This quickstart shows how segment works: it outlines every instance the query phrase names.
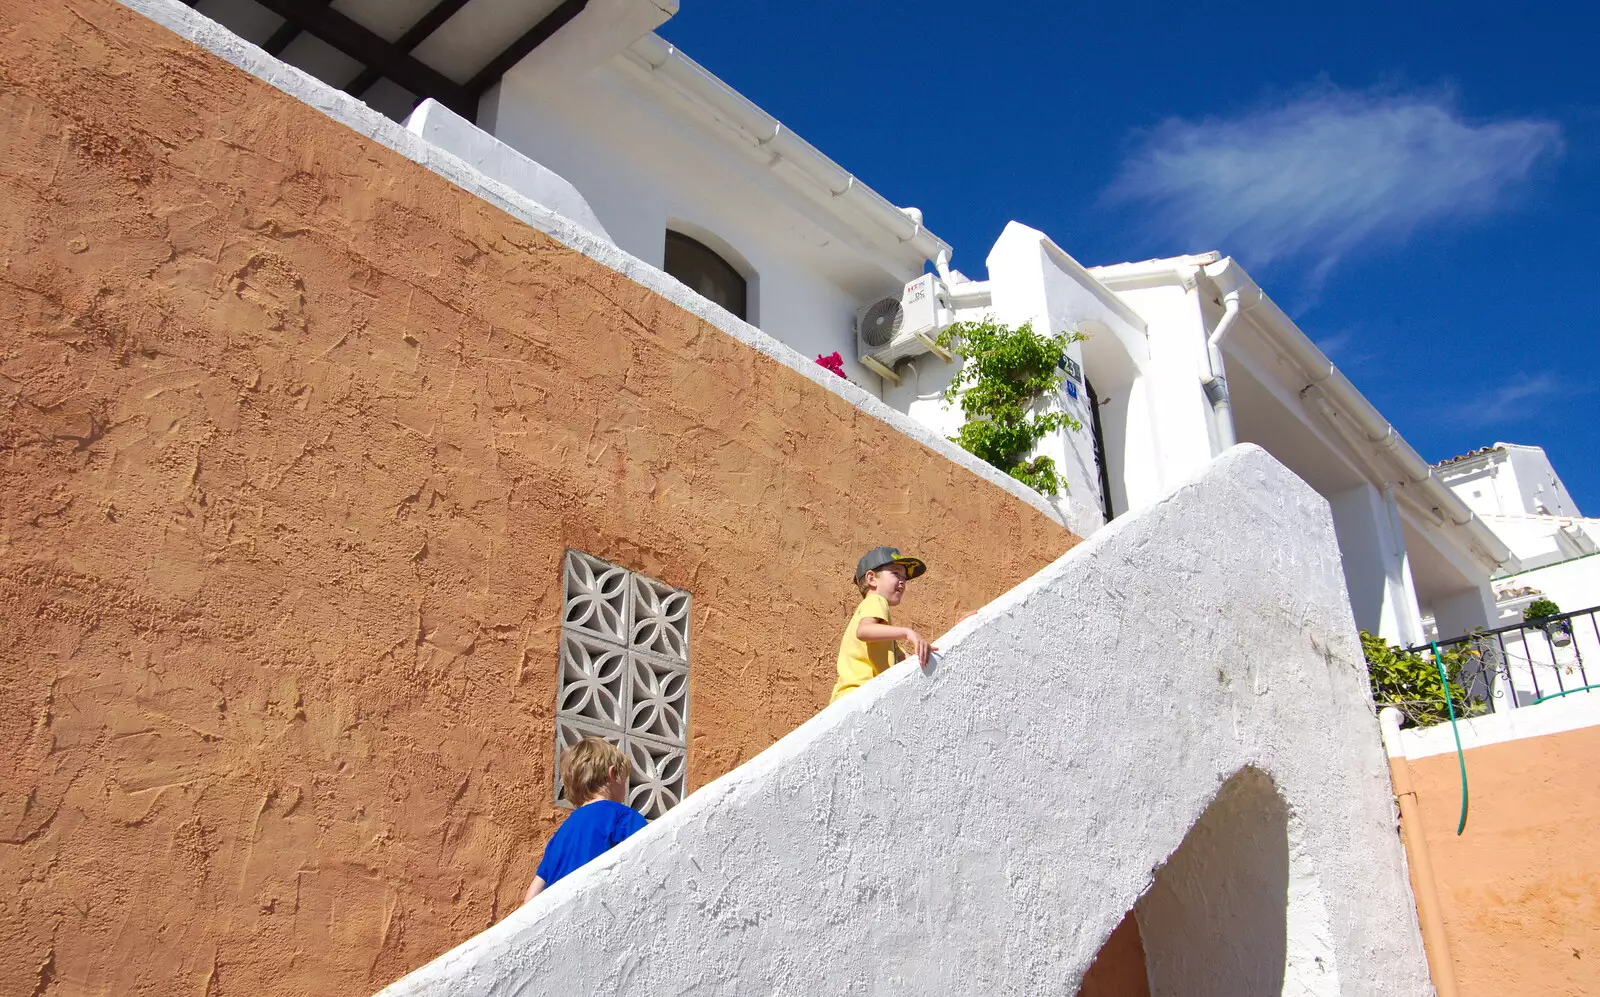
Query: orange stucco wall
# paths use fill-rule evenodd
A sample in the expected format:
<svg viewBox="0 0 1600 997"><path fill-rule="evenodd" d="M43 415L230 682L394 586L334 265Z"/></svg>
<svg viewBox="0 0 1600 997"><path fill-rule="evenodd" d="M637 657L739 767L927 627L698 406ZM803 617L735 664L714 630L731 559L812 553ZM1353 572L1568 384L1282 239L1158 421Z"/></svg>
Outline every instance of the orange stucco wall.
<svg viewBox="0 0 1600 997"><path fill-rule="evenodd" d="M1083 980L1077 997L1150 997L1145 957L1139 928L1134 914L1129 912L1104 944Z"/></svg>
<svg viewBox="0 0 1600 997"><path fill-rule="evenodd" d="M1409 761L1462 997L1571 997L1600 994L1600 781L1600 726L1566 732L1481 747L1466 752L1470 797L1469 821L1464 835L1456 836L1460 807L1459 771L1454 753Z"/></svg>
<svg viewBox="0 0 1600 997"><path fill-rule="evenodd" d="M674 306L108 0L0 1L0 439L0 994L358 994L372 990L492 923L517 901L560 814L551 804L552 721L563 549L576 546L693 592L691 786L747 760L826 703L838 633L855 598L848 578L861 549L886 541L926 556L932 571L912 586L902 619L935 634L1062 554L1076 539L1033 509Z"/></svg>

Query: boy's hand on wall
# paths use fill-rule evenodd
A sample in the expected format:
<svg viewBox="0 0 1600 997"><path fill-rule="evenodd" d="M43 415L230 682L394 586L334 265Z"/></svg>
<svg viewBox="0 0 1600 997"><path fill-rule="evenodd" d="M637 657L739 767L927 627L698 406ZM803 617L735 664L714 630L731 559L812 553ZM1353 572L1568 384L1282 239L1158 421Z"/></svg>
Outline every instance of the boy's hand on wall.
<svg viewBox="0 0 1600 997"><path fill-rule="evenodd" d="M930 653L932 649L930 643L916 631L907 627L902 639L912 646L914 655L918 660L921 667L926 668L928 663Z"/></svg>

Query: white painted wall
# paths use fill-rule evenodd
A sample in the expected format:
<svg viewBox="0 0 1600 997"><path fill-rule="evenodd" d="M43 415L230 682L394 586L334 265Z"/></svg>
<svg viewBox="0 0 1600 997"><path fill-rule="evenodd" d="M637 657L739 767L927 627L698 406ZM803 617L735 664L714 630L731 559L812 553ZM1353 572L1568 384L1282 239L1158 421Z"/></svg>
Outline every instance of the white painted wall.
<svg viewBox="0 0 1600 997"><path fill-rule="evenodd" d="M1475 748L1522 739L1545 736L1600 725L1600 693L1572 695L1546 701L1538 705L1461 721L1457 725L1462 750L1469 751ZM1381 723L1387 749L1392 756L1403 756L1413 760L1456 751L1456 736L1449 723L1422 728L1401 728L1404 716L1398 708L1388 707L1382 711Z"/></svg>
<svg viewBox="0 0 1600 997"><path fill-rule="evenodd" d="M1600 547L1595 540L1600 534L1600 520L1558 516L1484 513L1479 516L1515 554L1524 569L1535 568L1596 552Z"/></svg>
<svg viewBox="0 0 1600 997"><path fill-rule="evenodd" d="M1307 827L1288 809L1269 776L1249 767L1231 777L1161 870L1136 909L1146 956L1151 997L1237 997L1248 994L1309 996L1341 994L1324 890L1315 862L1305 849Z"/></svg>
<svg viewBox="0 0 1600 997"><path fill-rule="evenodd" d="M1576 504L1541 447L1497 442L1490 452L1447 465L1440 469L1441 478L1478 514L1581 516Z"/></svg>
<svg viewBox="0 0 1600 997"><path fill-rule="evenodd" d="M1305 398L1306 376L1254 321L1265 302L1236 320L1223 346L1239 437L1262 445L1291 465L1331 503L1357 625L1400 645L1412 646L1423 638L1423 608L1419 604L1418 564L1407 547L1413 540L1431 549L1421 564L1429 595L1445 594L1445 621L1452 625L1470 618L1474 606L1481 612L1488 569L1473 562L1433 525L1403 514L1393 490L1374 483L1391 481L1374 468L1376 445L1352 448ZM1120 298L1141 314L1148 328L1149 358L1146 369L1158 425L1157 452L1171 473L1206 461L1218 445L1216 421L1200 382L1209 369L1205 340L1222 316L1221 291L1205 273L1215 254L1200 256L1096 268ZM1331 369L1324 359L1320 372L1325 377ZM1470 625L1489 625L1489 618Z"/></svg>
<svg viewBox="0 0 1600 997"><path fill-rule="evenodd" d="M1146 324L1149 359L1146 368L1151 385L1150 395L1156 414L1158 458L1168 480L1180 480L1197 472L1221 449L1215 444L1211 409L1199 381L1206 368L1205 342L1208 331L1220 316L1220 307L1204 297L1202 289L1193 278L1183 283L1172 282L1118 290L1115 294L1142 318Z"/></svg>
<svg viewBox="0 0 1600 997"><path fill-rule="evenodd" d="M1067 353L1098 392L1114 515L1153 501L1167 477L1160 450L1153 403L1144 370L1150 362L1143 320L1041 232L1017 222L1010 222L986 258L990 304L957 314L960 321L988 316L1013 327L1028 323L1041 333L1083 332L1089 339L1069 346ZM1082 431L1064 430L1042 441L1036 453L1053 458L1068 487L1057 503L1071 528L1087 537L1105 523L1099 475L1094 455L1093 426L1086 385L1079 379L1057 397L1041 401L1041 411L1065 411L1082 424ZM963 419L957 407L942 402L942 393L956 369L929 355L912 362L899 387L885 387L885 400L947 436L955 433Z"/></svg>
<svg viewBox="0 0 1600 997"><path fill-rule="evenodd" d="M1510 444L1497 444L1507 451L1509 464L1513 470L1520 501L1525 512L1552 515L1581 516L1576 504L1541 447Z"/></svg>
<svg viewBox="0 0 1600 997"><path fill-rule="evenodd" d="M579 191L562 177L502 142L431 98L422 102L403 123L407 129L432 144L458 157L474 169L574 222L602 240L614 242Z"/></svg>
<svg viewBox="0 0 1600 997"><path fill-rule="evenodd" d="M1159 495L1163 480L1175 480L1162 453L1156 408L1145 372L1151 363L1143 320L1041 232L1014 221L1009 223L986 258L990 303L957 312L958 322L990 317L1013 328L1029 322L1039 333L1083 332L1089 339L1069 346L1067 352L1084 376L1056 397L1041 401L1039 410L1067 412L1082 424L1082 431L1064 430L1042 441L1035 454L1050 456L1067 483L1066 491L1055 501L1070 527L1086 537L1105 524L1086 379L1098 392L1114 515L1145 504ZM901 367L902 384L885 386L884 400L946 436L954 436L963 420L958 405L946 403L942 396L957 368L928 354ZM1208 452L1185 469L1204 466Z"/></svg>
<svg viewBox="0 0 1600 997"><path fill-rule="evenodd" d="M1504 452L1492 452L1455 463L1440 469L1441 478L1476 514L1522 513L1526 511L1516 487L1514 473L1507 464Z"/></svg>
<svg viewBox="0 0 1600 997"><path fill-rule="evenodd" d="M772 158L739 146L663 83L623 53L563 85L515 70L504 79L489 116L496 137L574 183L620 248L654 266L661 267L668 228L693 236L719 252L750 281L750 321L808 358L840 351L850 379L879 394L881 379L858 363L852 323L858 308L880 297L899 294L902 285L922 272L921 264L877 250L824 209L802 197L773 173Z"/></svg>
<svg viewBox="0 0 1600 997"><path fill-rule="evenodd" d="M1478 585L1452 593L1434 597L1426 608L1432 621L1432 637L1441 640L1450 640L1478 629L1490 629L1496 626L1498 619L1496 600L1491 583L1486 579Z"/></svg>
<svg viewBox="0 0 1600 997"><path fill-rule="evenodd" d="M1068 350L1102 399L1101 418L1110 470L1113 513L1144 506L1160 494L1164 471L1156 441L1157 429L1145 374L1150 358L1144 321L1042 232L1012 221L991 249L987 261L994 311L1000 321L1014 325L1031 321L1037 329L1053 332L1081 331L1089 338ZM1084 521L1103 523L1087 392L1080 383L1077 399L1064 394L1052 404L1081 421L1082 432L1064 431L1041 444L1040 452L1052 456L1071 485L1070 503L1081 508Z"/></svg>
<svg viewBox="0 0 1600 997"><path fill-rule="evenodd" d="M1574 612L1600 606L1600 554L1592 554L1524 572L1497 581L1502 585L1513 583L1518 587L1528 586L1557 603L1564 612Z"/></svg>
<svg viewBox="0 0 1600 997"><path fill-rule="evenodd" d="M906 663L830 707L752 761L699 790L653 825L492 928L383 991L385 997L571 994L1072 993L1100 947L1237 772L1258 770L1282 803L1262 802L1268 818L1243 829L1280 852L1226 856L1257 883L1271 879L1285 849L1294 890L1281 906L1281 947L1254 944L1269 915L1256 909L1202 934L1163 931L1158 912L1186 924L1232 901L1209 861L1187 876L1182 854L1170 866L1183 895L1150 900L1148 944L1160 994L1176 990L1166 966L1183 966L1188 993L1430 994L1387 775L1326 503L1256 447L1228 451L1203 477L1115 523L945 636L942 655L927 674ZM1283 980L1281 990L1234 986L1241 965L1255 981ZM1240 828L1223 797L1221 828ZM1298 955L1323 955L1315 974Z"/></svg>
<svg viewBox="0 0 1600 997"><path fill-rule="evenodd" d="M1365 483L1328 497L1337 532L1346 583L1357 626L1400 647L1417 645L1423 638L1421 618L1399 521L1399 513L1392 494L1382 493L1370 484Z"/></svg>
<svg viewBox="0 0 1600 997"><path fill-rule="evenodd" d="M1509 593L1498 600L1494 626L1520 623L1522 609L1539 594L1552 599L1566 611L1579 611L1600 604L1600 520L1581 517L1575 503L1541 447L1497 443L1491 451L1443 466L1439 472L1450 488L1470 506L1518 558L1522 571L1495 579L1495 588ZM1537 636L1527 641L1516 639L1511 653L1511 684L1498 706L1508 708L1518 702L1531 701L1570 673L1570 651L1554 648ZM1457 633L1440 625L1438 633L1446 638Z"/></svg>

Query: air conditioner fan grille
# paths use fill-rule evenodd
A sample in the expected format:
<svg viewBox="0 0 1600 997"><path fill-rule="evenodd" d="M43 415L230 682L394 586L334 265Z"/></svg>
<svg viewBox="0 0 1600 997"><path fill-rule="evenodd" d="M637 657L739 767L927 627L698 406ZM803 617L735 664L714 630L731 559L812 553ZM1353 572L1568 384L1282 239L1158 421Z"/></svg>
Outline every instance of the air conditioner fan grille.
<svg viewBox="0 0 1600 997"><path fill-rule="evenodd" d="M889 345L901 329L904 318L904 310L900 301L892 298L885 298L871 306L863 316L861 321L860 336L862 342L868 349L877 350Z"/></svg>

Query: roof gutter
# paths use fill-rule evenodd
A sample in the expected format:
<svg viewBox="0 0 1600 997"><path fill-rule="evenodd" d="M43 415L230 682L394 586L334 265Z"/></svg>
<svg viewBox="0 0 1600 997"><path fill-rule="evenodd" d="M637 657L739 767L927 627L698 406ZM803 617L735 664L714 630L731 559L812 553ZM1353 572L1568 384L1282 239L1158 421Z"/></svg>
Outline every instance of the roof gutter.
<svg viewBox="0 0 1600 997"><path fill-rule="evenodd" d="M1395 494L1418 514L1442 527L1462 530L1469 552L1494 570L1517 564L1510 550L1435 473L1387 420L1376 409L1231 257L1204 266L1204 274L1228 297L1234 295L1270 344L1296 368L1304 383L1300 390L1301 397L1356 453L1367 470L1383 478L1396 477L1401 485ZM1369 462L1362 451L1372 451L1377 461ZM1214 332L1211 339L1220 343L1220 336Z"/></svg>
<svg viewBox="0 0 1600 997"><path fill-rule="evenodd" d="M1194 275L1202 268L1223 259L1219 251L1210 251L1202 254L1092 267L1086 269L1099 281L1114 291L1170 284L1192 286Z"/></svg>
<svg viewBox="0 0 1600 997"><path fill-rule="evenodd" d="M790 165L825 192L833 209L871 234L887 236L926 260L949 259L951 246L922 226L920 212L913 208L900 209L838 165L783 124L652 31L631 44L625 52L650 73L671 83L676 89L757 148Z"/></svg>

